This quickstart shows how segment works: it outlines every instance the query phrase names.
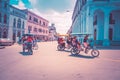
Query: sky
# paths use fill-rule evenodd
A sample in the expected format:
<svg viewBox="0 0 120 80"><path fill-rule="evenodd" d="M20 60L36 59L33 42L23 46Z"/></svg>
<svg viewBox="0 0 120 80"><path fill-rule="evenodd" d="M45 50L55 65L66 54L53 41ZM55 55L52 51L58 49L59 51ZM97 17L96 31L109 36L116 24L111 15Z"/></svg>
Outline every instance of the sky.
<svg viewBox="0 0 120 80"><path fill-rule="evenodd" d="M63 34L67 33L67 32L70 27L72 23L72 15L76 0L10 0L10 4L20 9L26 9L26 8L30 10L36 14L48 20L49 21L49 25L51 25L51 23L54 23L56 28L57 32Z"/></svg>

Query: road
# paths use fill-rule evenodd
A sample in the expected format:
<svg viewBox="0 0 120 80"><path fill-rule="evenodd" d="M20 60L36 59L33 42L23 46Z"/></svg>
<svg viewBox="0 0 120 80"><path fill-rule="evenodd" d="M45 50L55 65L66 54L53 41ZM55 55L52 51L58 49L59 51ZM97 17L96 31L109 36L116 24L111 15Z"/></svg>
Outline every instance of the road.
<svg viewBox="0 0 120 80"><path fill-rule="evenodd" d="M27 54L29 53L23 54L22 51L22 46L20 45L15 44L15 45L7 47L4 49L0 49L0 80L120 80L120 50L111 50L103 49L105 50L100 50L100 56L96 58L91 57L91 55L90 54L86 54L82 52L81 51L81 55L75 56L71 56L69 51L57 51L56 47L58 43L54 42L40 42L39 44L38 42L39 48L38 50L34 50L34 54L32 55Z"/></svg>

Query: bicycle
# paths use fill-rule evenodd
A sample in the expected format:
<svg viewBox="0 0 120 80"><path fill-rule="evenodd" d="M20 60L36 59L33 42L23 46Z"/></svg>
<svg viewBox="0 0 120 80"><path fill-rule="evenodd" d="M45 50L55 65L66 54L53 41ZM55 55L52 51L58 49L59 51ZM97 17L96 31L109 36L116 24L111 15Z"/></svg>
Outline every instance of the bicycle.
<svg viewBox="0 0 120 80"><path fill-rule="evenodd" d="M87 54L90 50L91 52L92 57L98 57L100 53L98 49L97 51L97 49L94 45L93 47L89 45L86 49L83 44L82 44L80 49L77 48L77 46L73 46L73 48L71 50L71 54L73 55L77 55L82 51L83 51Z"/></svg>

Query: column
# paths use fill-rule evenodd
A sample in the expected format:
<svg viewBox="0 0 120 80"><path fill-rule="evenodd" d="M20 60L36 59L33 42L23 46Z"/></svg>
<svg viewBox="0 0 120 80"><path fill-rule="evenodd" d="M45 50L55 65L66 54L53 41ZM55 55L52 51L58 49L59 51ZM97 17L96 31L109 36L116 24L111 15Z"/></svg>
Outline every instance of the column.
<svg viewBox="0 0 120 80"><path fill-rule="evenodd" d="M93 15L91 15L93 14L89 15L89 23L88 34L91 34L91 39L94 39L94 32L93 19Z"/></svg>
<svg viewBox="0 0 120 80"><path fill-rule="evenodd" d="M105 12L104 15L105 13L104 18L104 35L103 46L109 46L110 45L109 38L109 12Z"/></svg>
<svg viewBox="0 0 120 80"><path fill-rule="evenodd" d="M83 30L82 25L82 17L83 15L81 13L81 34L82 32L82 28Z"/></svg>

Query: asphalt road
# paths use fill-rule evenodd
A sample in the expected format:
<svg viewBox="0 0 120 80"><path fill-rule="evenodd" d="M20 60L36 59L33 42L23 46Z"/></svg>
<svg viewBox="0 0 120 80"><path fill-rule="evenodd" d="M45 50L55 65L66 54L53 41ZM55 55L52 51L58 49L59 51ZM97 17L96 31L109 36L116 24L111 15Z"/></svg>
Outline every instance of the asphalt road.
<svg viewBox="0 0 120 80"><path fill-rule="evenodd" d="M29 53L22 53L22 46L20 45L15 44L15 45L7 47L3 49L0 49L0 80L120 80L120 50L108 49L110 50L104 49L105 50L100 50L100 56L96 58L91 57L91 55L90 54L86 54L82 52L81 51L81 55L76 56L72 56L69 51L57 51L57 47L56 49L57 43L55 42L42 42L37 44L39 45L39 50L34 50L34 54L32 55L27 54Z"/></svg>

